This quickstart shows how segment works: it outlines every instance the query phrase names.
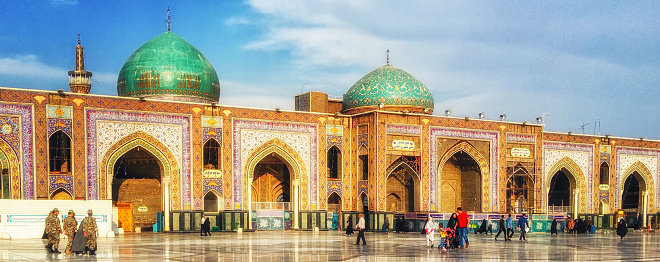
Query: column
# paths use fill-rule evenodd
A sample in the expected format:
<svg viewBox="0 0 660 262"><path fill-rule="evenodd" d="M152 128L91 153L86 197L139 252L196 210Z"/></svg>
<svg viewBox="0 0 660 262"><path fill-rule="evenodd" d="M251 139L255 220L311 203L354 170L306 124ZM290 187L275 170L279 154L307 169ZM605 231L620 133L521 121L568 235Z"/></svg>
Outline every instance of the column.
<svg viewBox="0 0 660 262"><path fill-rule="evenodd" d="M170 198L170 188L169 181L165 181L163 186L164 188L163 192L164 202L163 231L170 231L170 211L171 207Z"/></svg>
<svg viewBox="0 0 660 262"><path fill-rule="evenodd" d="M250 189L248 190L247 191L247 199L243 201L250 204L247 204L247 208L248 212L247 214L248 218L247 228L249 229L253 229L252 226L252 204L251 189ZM258 221L257 222L258 224Z"/></svg>
<svg viewBox="0 0 660 262"><path fill-rule="evenodd" d="M298 180L294 180L293 183L293 196L291 206L292 204L293 209L293 213L292 220L293 220L292 227L294 229L299 229L299 186L300 182Z"/></svg>
<svg viewBox="0 0 660 262"><path fill-rule="evenodd" d="M648 191L643 191L642 194L642 217L641 226L644 227L647 225L647 220L646 222L648 210Z"/></svg>
<svg viewBox="0 0 660 262"><path fill-rule="evenodd" d="M575 191L573 205L573 218L576 219L578 218L579 204L579 190L576 189Z"/></svg>

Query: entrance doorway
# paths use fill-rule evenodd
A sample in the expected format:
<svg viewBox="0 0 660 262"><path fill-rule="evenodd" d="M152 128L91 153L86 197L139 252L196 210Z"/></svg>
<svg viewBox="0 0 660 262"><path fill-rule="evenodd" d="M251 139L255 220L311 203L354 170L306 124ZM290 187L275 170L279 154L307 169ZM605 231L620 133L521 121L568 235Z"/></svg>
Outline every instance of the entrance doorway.
<svg viewBox="0 0 660 262"><path fill-rule="evenodd" d="M254 170L253 180L251 184L251 200L253 227L259 230L285 230L291 228L291 210L290 206L291 192L291 171L281 156L276 153L271 153L259 161Z"/></svg>
<svg viewBox="0 0 660 262"><path fill-rule="evenodd" d="M342 217L341 212L341 199L339 195L335 192L333 192L328 198L327 204L329 213L332 213L332 215L328 217L329 222L328 220L329 229L332 230L342 230L342 223L340 223L340 218Z"/></svg>
<svg viewBox="0 0 660 262"><path fill-rule="evenodd" d="M446 161L442 168L441 179L441 212L448 213L454 212L459 205L463 210L477 213L482 212L481 207L482 197L481 199L482 184L481 169L477 161L468 154L462 151L459 151Z"/></svg>
<svg viewBox="0 0 660 262"><path fill-rule="evenodd" d="M141 147L137 147L125 153L117 160L114 166L112 185L112 201L113 205L120 209L119 223L119 227L123 228L126 233L134 230L134 228L140 227L142 231L151 231L157 219L156 213L163 212L163 194L161 186L162 164L158 159L145 149Z"/></svg>
<svg viewBox="0 0 660 262"><path fill-rule="evenodd" d="M554 174L551 180L548 197L548 211L551 213L572 213L575 203L574 194L576 187L576 183L573 175L565 168L563 168Z"/></svg>
<svg viewBox="0 0 660 262"><path fill-rule="evenodd" d="M508 169L507 189L506 194L507 194L506 211L508 213L530 213L534 207L534 181L525 167L521 164L517 164L512 168Z"/></svg>
<svg viewBox="0 0 660 262"><path fill-rule="evenodd" d="M626 217L625 217L627 225L632 228L635 224L635 220L641 220L642 215L645 214L643 209L645 204L643 192L647 191L646 190L646 185L643 178L641 176L637 171L635 171L627 177L624 183L623 191L622 193L621 208L625 210ZM644 221L639 221L642 226Z"/></svg>
<svg viewBox="0 0 660 262"><path fill-rule="evenodd" d="M420 211L418 198L419 197L419 181L415 172L405 164L401 164L391 172L388 176L386 184L386 208L388 212L414 212L419 209Z"/></svg>

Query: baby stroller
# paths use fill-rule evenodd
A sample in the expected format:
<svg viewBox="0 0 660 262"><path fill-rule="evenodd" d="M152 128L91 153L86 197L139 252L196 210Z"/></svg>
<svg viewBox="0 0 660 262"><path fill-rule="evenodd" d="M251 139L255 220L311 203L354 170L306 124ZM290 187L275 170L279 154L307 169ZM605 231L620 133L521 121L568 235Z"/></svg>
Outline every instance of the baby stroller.
<svg viewBox="0 0 660 262"><path fill-rule="evenodd" d="M446 228L445 231L446 236L445 243L444 243L447 250L451 249L455 249L459 247L459 241L455 231L449 228Z"/></svg>

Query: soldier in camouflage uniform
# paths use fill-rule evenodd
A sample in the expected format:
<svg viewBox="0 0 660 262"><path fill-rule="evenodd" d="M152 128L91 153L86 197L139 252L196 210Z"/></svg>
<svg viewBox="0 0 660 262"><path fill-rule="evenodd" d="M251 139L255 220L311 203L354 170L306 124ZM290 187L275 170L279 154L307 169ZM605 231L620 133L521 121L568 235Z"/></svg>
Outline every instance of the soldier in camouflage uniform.
<svg viewBox="0 0 660 262"><path fill-rule="evenodd" d="M96 247L96 241L98 234L98 229L96 219L92 216L93 214L91 208L88 212L88 216L81 222L83 227L84 232L84 236L86 239L86 248L90 251L89 255L95 255Z"/></svg>
<svg viewBox="0 0 660 262"><path fill-rule="evenodd" d="M74 253L71 250L72 245L74 238L74 237L78 224L75 218L75 214L73 210L69 210L68 212L68 216L63 220L63 229L64 233L67 237L68 243L65 252L68 254Z"/></svg>
<svg viewBox="0 0 660 262"><path fill-rule="evenodd" d="M51 215L47 217L46 221L46 226L45 230L47 234L48 242L49 244L45 246L49 253L62 253L58 250L60 235L62 232L60 221L58 217L60 211L56 208L53 210Z"/></svg>

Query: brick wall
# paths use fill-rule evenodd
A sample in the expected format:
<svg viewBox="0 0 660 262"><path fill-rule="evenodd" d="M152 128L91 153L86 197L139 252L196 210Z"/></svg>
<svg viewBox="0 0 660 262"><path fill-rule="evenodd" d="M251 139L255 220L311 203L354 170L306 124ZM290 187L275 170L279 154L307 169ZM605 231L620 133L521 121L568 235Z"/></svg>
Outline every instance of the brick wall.
<svg viewBox="0 0 660 262"><path fill-rule="evenodd" d="M122 181L117 181L120 185L118 193L118 202L133 203L133 219L134 227L148 227L152 225L156 222L156 212L162 212L162 198L160 182L156 179L126 179ZM147 207L147 212L141 212L138 211L140 207Z"/></svg>

